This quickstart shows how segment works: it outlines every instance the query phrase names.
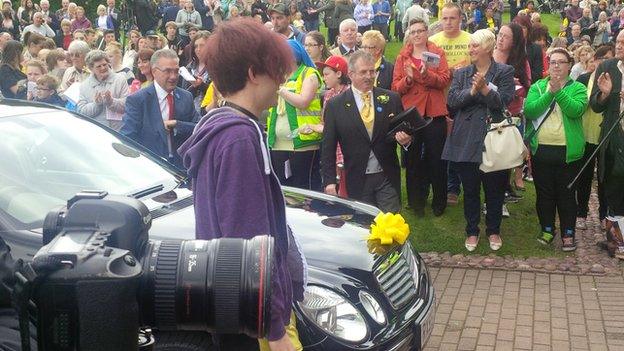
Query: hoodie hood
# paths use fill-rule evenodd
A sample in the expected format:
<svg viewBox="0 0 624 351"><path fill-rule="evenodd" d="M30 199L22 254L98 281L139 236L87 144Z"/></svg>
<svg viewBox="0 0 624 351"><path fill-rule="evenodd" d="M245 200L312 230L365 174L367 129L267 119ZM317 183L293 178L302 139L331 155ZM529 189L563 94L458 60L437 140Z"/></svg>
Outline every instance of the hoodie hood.
<svg viewBox="0 0 624 351"><path fill-rule="evenodd" d="M180 147L177 152L182 156L183 164L191 178L196 178L200 168L208 142L223 130L232 126L247 126L252 133L256 134L261 148L264 164L264 171L267 175L271 173L271 168L268 150L263 132L258 122L248 117L240 115L237 111L232 108L226 106L213 110L204 116L196 126L192 135Z"/></svg>

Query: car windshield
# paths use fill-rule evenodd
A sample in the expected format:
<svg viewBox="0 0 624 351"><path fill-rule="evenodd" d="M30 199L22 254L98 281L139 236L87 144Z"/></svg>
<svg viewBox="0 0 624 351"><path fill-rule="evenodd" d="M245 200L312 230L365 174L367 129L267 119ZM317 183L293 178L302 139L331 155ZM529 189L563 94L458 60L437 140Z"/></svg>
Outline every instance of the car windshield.
<svg viewBox="0 0 624 351"><path fill-rule="evenodd" d="M89 121L78 118L65 111L48 112L0 118L0 149L2 153L0 164L0 210L5 218L0 218L1 224L6 227L8 222L19 229L28 229L39 228L48 211L63 205L76 193L86 190L105 190L112 194L133 194L151 188L169 190L178 185L180 178L174 171L166 168L149 158L119 136Z"/></svg>

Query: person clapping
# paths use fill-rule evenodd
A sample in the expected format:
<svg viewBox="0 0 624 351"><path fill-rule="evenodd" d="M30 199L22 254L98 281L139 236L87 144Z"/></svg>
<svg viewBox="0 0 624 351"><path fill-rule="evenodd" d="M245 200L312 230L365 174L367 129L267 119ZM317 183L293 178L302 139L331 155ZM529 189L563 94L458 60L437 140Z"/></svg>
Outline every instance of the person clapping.
<svg viewBox="0 0 624 351"><path fill-rule="evenodd" d="M112 71L110 59L106 53L100 50L92 50L85 58L87 66L92 73L80 86L80 96L77 105L78 112L94 119L100 123L111 127L116 130L120 130L122 117L125 107L125 100L128 95L128 87L126 79L124 75L117 74Z"/></svg>

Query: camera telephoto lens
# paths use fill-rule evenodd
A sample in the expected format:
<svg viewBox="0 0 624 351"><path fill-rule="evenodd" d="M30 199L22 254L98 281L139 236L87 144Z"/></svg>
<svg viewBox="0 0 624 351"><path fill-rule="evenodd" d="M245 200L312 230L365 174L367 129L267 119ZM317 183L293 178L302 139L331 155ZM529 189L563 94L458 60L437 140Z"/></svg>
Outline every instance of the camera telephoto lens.
<svg viewBox="0 0 624 351"><path fill-rule="evenodd" d="M269 236L258 236L249 240L226 238L214 240L164 241L151 241L142 257L143 275L139 295L142 323L161 330L190 330L237 334L243 333L253 337L262 337L267 334L270 309L270 285L273 250L273 239Z"/></svg>

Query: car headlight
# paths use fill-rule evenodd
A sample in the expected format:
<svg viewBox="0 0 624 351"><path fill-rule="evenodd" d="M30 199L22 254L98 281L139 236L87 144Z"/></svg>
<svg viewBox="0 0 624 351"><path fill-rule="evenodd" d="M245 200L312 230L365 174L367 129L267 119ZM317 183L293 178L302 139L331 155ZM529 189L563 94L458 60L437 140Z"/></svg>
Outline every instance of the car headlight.
<svg viewBox="0 0 624 351"><path fill-rule="evenodd" d="M363 340L368 334L368 327L362 314L350 302L340 295L329 289L318 286L308 286L304 294L304 300L299 305L304 314L318 326L323 330L341 339L351 342L358 342Z"/></svg>
<svg viewBox="0 0 624 351"><path fill-rule="evenodd" d="M359 291L359 297L363 307L367 313L371 316L371 318L377 322L378 324L383 325L386 323L386 317L384 312L377 300L369 293L365 291Z"/></svg>

